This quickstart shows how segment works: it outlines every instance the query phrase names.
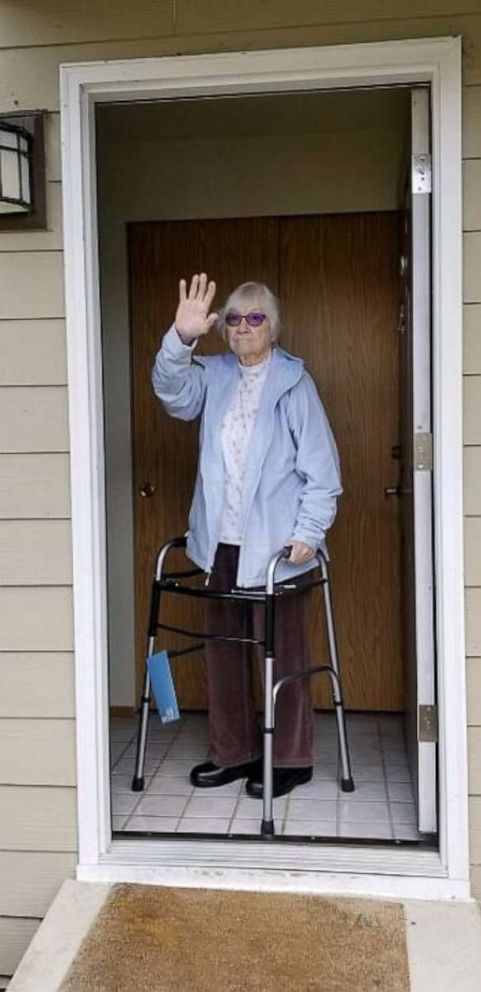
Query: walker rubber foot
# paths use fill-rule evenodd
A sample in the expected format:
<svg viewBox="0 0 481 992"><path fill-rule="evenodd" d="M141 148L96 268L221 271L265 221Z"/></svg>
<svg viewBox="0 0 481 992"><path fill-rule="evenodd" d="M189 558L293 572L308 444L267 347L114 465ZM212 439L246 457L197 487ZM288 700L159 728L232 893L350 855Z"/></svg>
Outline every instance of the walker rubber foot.
<svg viewBox="0 0 481 992"><path fill-rule="evenodd" d="M144 777L140 777L134 776L131 787L132 791L136 792L140 792L144 790Z"/></svg>
<svg viewBox="0 0 481 992"><path fill-rule="evenodd" d="M352 777L347 778L341 778L341 787L342 791L347 792L351 792L355 791L354 781Z"/></svg>
<svg viewBox="0 0 481 992"><path fill-rule="evenodd" d="M273 836L275 832L274 828L274 824L273 820L268 821L262 820L261 827L261 837L268 839Z"/></svg>

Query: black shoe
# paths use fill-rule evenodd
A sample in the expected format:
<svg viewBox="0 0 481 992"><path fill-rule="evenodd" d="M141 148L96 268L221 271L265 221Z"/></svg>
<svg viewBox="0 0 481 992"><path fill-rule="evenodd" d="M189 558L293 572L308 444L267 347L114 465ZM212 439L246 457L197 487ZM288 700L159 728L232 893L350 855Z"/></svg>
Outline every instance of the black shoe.
<svg viewBox="0 0 481 992"><path fill-rule="evenodd" d="M262 774L262 762L260 758L258 760L236 766L226 767L220 767L211 762L206 762L192 768L189 776L191 784L198 788L209 788L218 787L239 779L247 777L251 775L255 777Z"/></svg>
<svg viewBox="0 0 481 992"><path fill-rule="evenodd" d="M312 778L313 770L312 766L307 767L287 768L280 767L273 769L273 796L274 798L287 794L294 788L299 785L309 782ZM249 776L246 786L246 793L253 798L263 799L263 783L261 775Z"/></svg>

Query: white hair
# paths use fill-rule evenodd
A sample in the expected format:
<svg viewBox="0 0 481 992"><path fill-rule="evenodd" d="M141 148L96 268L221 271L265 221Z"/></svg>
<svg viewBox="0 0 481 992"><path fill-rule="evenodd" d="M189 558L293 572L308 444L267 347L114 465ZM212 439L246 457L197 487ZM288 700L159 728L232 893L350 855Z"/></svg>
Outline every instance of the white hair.
<svg viewBox="0 0 481 992"><path fill-rule="evenodd" d="M225 317L228 311L233 309L242 310L242 304L255 299L266 316L270 327L272 342L276 341L281 329L280 304L277 298L265 284L253 281L249 281L238 286L231 292L226 301L219 311L219 315L216 325L218 330L224 339L226 339L226 328Z"/></svg>

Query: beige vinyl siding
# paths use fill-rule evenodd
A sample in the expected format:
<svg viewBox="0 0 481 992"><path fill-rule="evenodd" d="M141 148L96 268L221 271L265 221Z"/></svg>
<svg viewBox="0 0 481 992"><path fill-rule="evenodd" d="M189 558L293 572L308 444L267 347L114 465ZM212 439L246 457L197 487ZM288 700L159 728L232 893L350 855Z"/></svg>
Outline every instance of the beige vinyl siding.
<svg viewBox="0 0 481 992"><path fill-rule="evenodd" d="M473 893L481 899L481 425L481 162L481 86L465 87L463 94L463 136L464 178L463 183L464 205L463 215L464 237L464 427L465 455L464 470L466 622L468 744L468 761L471 877ZM478 52L475 61L481 65Z"/></svg>
<svg viewBox="0 0 481 992"><path fill-rule="evenodd" d="M69 585L72 580L70 522L66 520L8 520L0 522L0 586L10 586Z"/></svg>
<svg viewBox="0 0 481 992"><path fill-rule="evenodd" d="M49 230L43 233L41 245L39 247L39 232L34 231L15 234L15 240L12 247L11 233L0 233L0 251L5 250L16 252L33 251L40 250L45 252L60 249L62 245L62 229L61 186L59 182L47 182L46 187L46 204Z"/></svg>
<svg viewBox="0 0 481 992"><path fill-rule="evenodd" d="M0 916L0 975L11 976L31 941L39 925L40 920Z"/></svg>
<svg viewBox="0 0 481 992"><path fill-rule="evenodd" d="M473 727L468 727L468 764L471 788L474 794L481 795L481 726L475 726Z"/></svg>
<svg viewBox="0 0 481 992"><path fill-rule="evenodd" d="M465 601L466 605L466 652L468 657L481 659L481 589L477 588L467 588Z"/></svg>
<svg viewBox="0 0 481 992"><path fill-rule="evenodd" d="M65 519L70 517L70 486L69 457L68 453L41 453L26 452L15 454L0 454L0 520L11 519L47 518Z"/></svg>
<svg viewBox="0 0 481 992"><path fill-rule="evenodd" d="M479 302L481 267L481 232L469 230L464 236L464 302L467 304Z"/></svg>
<svg viewBox="0 0 481 992"><path fill-rule="evenodd" d="M0 696L0 727L2 717L11 718L73 718L75 713L74 698L74 652L59 651L55 652L41 651L18 651L10 652L3 650L0 653L0 682L2 689Z"/></svg>
<svg viewBox="0 0 481 992"><path fill-rule="evenodd" d="M463 222L465 231L479 231L481 228L481 160L477 159L470 159L464 162L463 169L464 195L464 201Z"/></svg>
<svg viewBox="0 0 481 992"><path fill-rule="evenodd" d="M59 853L55 852L33 852L24 851L18 852L0 852L0 871L3 883L0 892L0 916L13 912L18 916L30 915L41 918L47 911L58 889L66 877L73 877L75 870L76 852Z"/></svg>
<svg viewBox="0 0 481 992"><path fill-rule="evenodd" d="M481 375L471 375L465 377L464 390L464 436L466 445L473 445L477 446L481 445L481 419L480 415L481 403Z"/></svg>
<svg viewBox="0 0 481 992"><path fill-rule="evenodd" d="M75 786L75 723L73 719L25 718L12 718L3 718L0 722L0 781L6 785Z"/></svg>
<svg viewBox="0 0 481 992"><path fill-rule="evenodd" d="M481 154L481 105L479 99L479 92L474 88L466 86L463 93L463 157L465 161L472 158L480 158ZM469 82L465 77L465 83Z"/></svg>
<svg viewBox="0 0 481 992"><path fill-rule="evenodd" d="M39 522L68 520L68 398L65 386L64 313L63 296L58 71L62 62L382 41L390 39L456 35L463 36L464 64L463 146L465 162L465 317L466 511L471 525L466 587L469 714L471 854L474 890L481 896L481 785L480 780L481 588L479 583L481 480L478 468L481 455L481 102L481 13L478 0L465 0L458 16L456 0L393 0L387 6L384 0L278 0L162 0L153 6L150 2L98 4L88 0L77 10L63 0L51 0L47 6L24 0L14 4L0 0L0 110L45 108L50 112L47 129L48 231L0 235L0 387L0 522L26 521L22 550L11 547L11 570L25 580L27 535L44 536L54 561L52 579L69 583L69 565L63 528L40 531ZM6 725L18 719L17 731L32 723L25 745L33 760L22 765L26 776L40 773L34 758L36 720L69 720L73 711L72 650L72 600L69 585L47 585L35 569L33 555L30 585L0 585L0 697L11 700L11 709L1 710ZM0 890L6 889L0 915L0 973L11 973L62 877L72 872L72 861L61 859L75 851L75 789L47 781L0 785ZM30 863L31 889L26 874L21 896L11 893L9 859L1 861L1 851L35 851L39 859ZM15 659L24 697L13 700ZM61 856L57 863L40 861L47 852ZM49 697L45 683L56 687ZM50 745L44 737L43 756ZM64 677L57 684L59 665ZM54 762L47 775L54 777Z"/></svg>
<svg viewBox="0 0 481 992"><path fill-rule="evenodd" d="M64 587L20 587L0 587L0 643L3 651L13 652L40 651L73 651L72 588Z"/></svg>
<svg viewBox="0 0 481 992"><path fill-rule="evenodd" d="M274 24L279 27L292 25L315 26L320 22L324 25L358 22L362 20L366 22L381 21L396 22L396 14L414 23L420 15L421 10L416 0L408 0L386 4L384 0L362 0L361 4L353 0L343 0L342 4L333 0L324 0L321 13L317 0L305 0L293 6L292 0L264 0L260 5L247 0L205 0L200 4L195 0L175 0L175 30L180 34L196 33L205 34L213 30L229 32L248 29L270 29ZM455 9L454 0L425 0L422 7L422 19L432 15L451 15ZM464 13L479 12L478 0L464 0L462 8Z"/></svg>
<svg viewBox="0 0 481 992"><path fill-rule="evenodd" d="M466 585L476 587L481 586L481 517L466 517L465 522L465 567Z"/></svg>
<svg viewBox="0 0 481 992"><path fill-rule="evenodd" d="M481 665L480 659L476 657L468 657L467 662L467 691L468 713L468 724L471 726L481 727L481 673L480 669Z"/></svg>
<svg viewBox="0 0 481 992"><path fill-rule="evenodd" d="M481 866L481 796L473 796L470 805L471 846L471 855L474 865Z"/></svg>
<svg viewBox="0 0 481 992"><path fill-rule="evenodd" d="M56 852L60 853L75 852L77 839L76 820L76 790L68 786L62 788L48 785L24 786L0 785L0 806L2 813L0 820L0 851Z"/></svg>
<svg viewBox="0 0 481 992"><path fill-rule="evenodd" d="M22 386L0 386L0 453L43 452L68 451L69 446L68 433L68 403L67 388L58 386L26 387ZM0 253L0 267L3 260Z"/></svg>
<svg viewBox="0 0 481 992"><path fill-rule="evenodd" d="M19 251L2 249L0 276L0 319L13 318L64 317L63 283L63 256L60 251L38 250Z"/></svg>
<svg viewBox="0 0 481 992"><path fill-rule="evenodd" d="M465 448L464 457L464 506L466 516L479 516L481 513L481 488L478 483L481 478L481 446L471 446Z"/></svg>
<svg viewBox="0 0 481 992"><path fill-rule="evenodd" d="M468 374L481 374L481 305L479 304L464 305L464 371ZM481 96L481 88L479 91Z"/></svg>
<svg viewBox="0 0 481 992"><path fill-rule="evenodd" d="M53 114L46 129L47 197L48 231L17 234L0 232L0 801L2 812L0 831L0 974L12 974L64 879L75 875L77 838L76 825L74 693L68 411L63 282L59 117Z"/></svg>
<svg viewBox="0 0 481 992"><path fill-rule="evenodd" d="M464 163L464 226L465 230L464 329L464 419L465 457L465 551L467 679L468 735L468 767L470 798L470 836L473 892L481 897L481 304L481 95L481 88L473 87L465 90L466 96L464 114L465 126L463 152L469 160Z"/></svg>
<svg viewBox="0 0 481 992"><path fill-rule="evenodd" d="M0 385L65 385L67 381L65 333L65 323L63 319L35 320L18 319L12 320L5 319L0 322L0 348L2 359L0 370Z"/></svg>

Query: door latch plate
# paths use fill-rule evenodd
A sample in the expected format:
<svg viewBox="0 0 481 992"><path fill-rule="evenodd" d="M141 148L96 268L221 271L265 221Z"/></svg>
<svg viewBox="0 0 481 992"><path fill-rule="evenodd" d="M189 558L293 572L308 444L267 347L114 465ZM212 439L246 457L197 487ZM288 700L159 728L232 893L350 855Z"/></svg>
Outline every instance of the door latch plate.
<svg viewBox="0 0 481 992"><path fill-rule="evenodd" d="M412 155L412 193L415 194L431 193L432 189L432 170L431 155L428 153L421 153Z"/></svg>
<svg viewBox="0 0 481 992"><path fill-rule="evenodd" d="M418 741L423 742L436 743L438 740L438 721L437 706L433 705L420 705L418 708Z"/></svg>
<svg viewBox="0 0 481 992"><path fill-rule="evenodd" d="M433 439L431 433L416 433L414 436L414 469L424 471L433 471Z"/></svg>

